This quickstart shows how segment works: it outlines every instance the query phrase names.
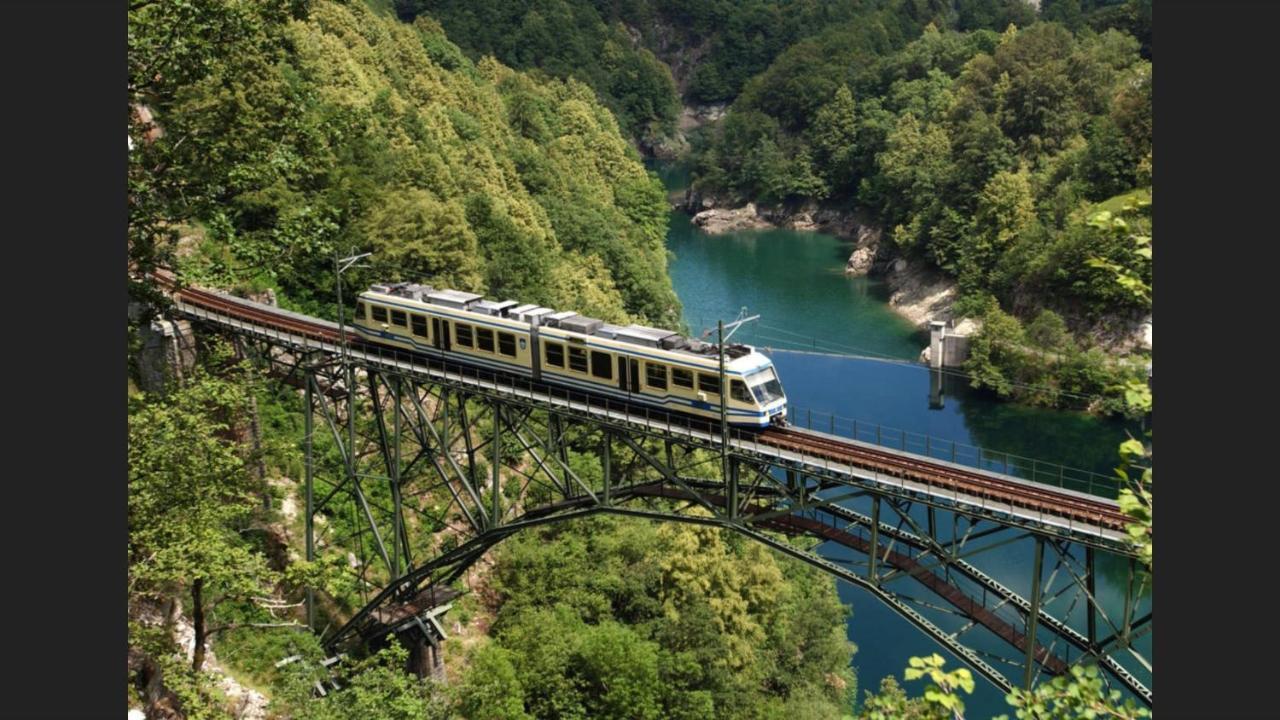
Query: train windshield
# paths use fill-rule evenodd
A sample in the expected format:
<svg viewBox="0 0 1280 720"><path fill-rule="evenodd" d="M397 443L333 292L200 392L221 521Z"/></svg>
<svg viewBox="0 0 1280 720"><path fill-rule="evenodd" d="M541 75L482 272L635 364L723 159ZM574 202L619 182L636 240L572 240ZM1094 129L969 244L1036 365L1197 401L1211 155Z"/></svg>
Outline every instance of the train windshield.
<svg viewBox="0 0 1280 720"><path fill-rule="evenodd" d="M772 367L768 367L747 376L746 381L756 399L760 404L764 405L784 397L780 383Z"/></svg>

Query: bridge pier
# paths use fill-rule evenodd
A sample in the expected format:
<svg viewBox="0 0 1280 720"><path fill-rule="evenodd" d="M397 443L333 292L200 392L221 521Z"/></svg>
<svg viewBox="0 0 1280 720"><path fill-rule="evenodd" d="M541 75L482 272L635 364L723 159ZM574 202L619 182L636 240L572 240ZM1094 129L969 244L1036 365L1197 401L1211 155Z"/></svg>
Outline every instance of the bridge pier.
<svg viewBox="0 0 1280 720"><path fill-rule="evenodd" d="M407 631L399 635L400 644L407 647L409 651L408 670L420 680L424 680L429 677L435 680L441 681L445 679L445 675L442 644L432 633L419 631Z"/></svg>
<svg viewBox="0 0 1280 720"><path fill-rule="evenodd" d="M139 357L140 382L143 390L150 393L162 393L174 383L181 383L194 368L196 357L194 338L190 321L185 319L171 320L155 317L141 332L143 344Z"/></svg>
<svg viewBox="0 0 1280 720"><path fill-rule="evenodd" d="M935 369L961 367L969 355L969 336L963 332L953 332L949 322L934 320L929 323L930 329L930 345L921 355L926 356L930 367Z"/></svg>

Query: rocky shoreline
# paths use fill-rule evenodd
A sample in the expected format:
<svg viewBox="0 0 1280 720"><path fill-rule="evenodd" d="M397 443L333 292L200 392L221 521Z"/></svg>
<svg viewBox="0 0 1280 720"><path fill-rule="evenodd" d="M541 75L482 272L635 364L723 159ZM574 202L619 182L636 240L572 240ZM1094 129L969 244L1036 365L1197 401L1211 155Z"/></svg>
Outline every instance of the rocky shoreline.
<svg viewBox="0 0 1280 720"><path fill-rule="evenodd" d="M797 207L761 206L749 202L738 207L722 198L701 194L689 188L681 199L673 197L673 206L692 215L692 223L711 235L745 230L777 228L825 232L853 242L854 246L846 265L845 273L852 276L870 276L885 280L890 292L889 307L921 330L928 330L932 321L948 322L947 335L969 336L981 328L980 321L956 318L953 309L958 293L956 280L942 274L922 260L903 257L884 236L883 229L867 222L852 210L824 207L809 203ZM1151 316L1118 318L1079 330L1099 347L1112 354L1123 355L1130 352L1151 349Z"/></svg>
<svg viewBox="0 0 1280 720"><path fill-rule="evenodd" d="M952 321L952 309L957 293L956 282L928 268L924 262L901 257L891 243L884 240L882 228L867 222L855 212L846 209L821 207L811 203L794 208L759 206L751 202L739 207L726 207L724 200L688 190L679 208L692 215L692 222L708 234L719 234L744 230L779 228L825 232L853 242L854 246L846 265L845 273L852 276L870 276L884 279L891 292L889 303L891 308L923 331L933 320ZM975 323L967 322L957 326L952 332L971 332Z"/></svg>

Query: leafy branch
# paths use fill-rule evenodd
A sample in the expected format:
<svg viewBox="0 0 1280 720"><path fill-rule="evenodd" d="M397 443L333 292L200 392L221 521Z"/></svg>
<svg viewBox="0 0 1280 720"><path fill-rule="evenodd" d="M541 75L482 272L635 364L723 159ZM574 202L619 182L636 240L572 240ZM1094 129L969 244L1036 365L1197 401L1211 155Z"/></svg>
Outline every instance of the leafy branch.
<svg viewBox="0 0 1280 720"><path fill-rule="evenodd" d="M1139 707L1130 699L1120 703L1121 694L1119 690L1104 691L1102 679L1096 666L1078 666L1072 666L1070 674L1056 677L1049 682L1040 684L1031 691L1015 690L1006 697L1007 702L1015 708L1015 715L1020 720L1074 720L1085 718L1089 720L1111 718L1118 720L1135 720L1152 716L1150 711ZM1005 720L1007 716L999 716L993 720Z"/></svg>
<svg viewBox="0 0 1280 720"><path fill-rule="evenodd" d="M904 672L904 678L909 681L928 677L932 682L926 689L924 695L925 700L950 712L955 720L963 720L964 703L956 690L971 694L975 688L975 681L968 669L962 668L947 673L942 669L945 662L943 657L935 653L926 658L915 657L909 658L909 666Z"/></svg>

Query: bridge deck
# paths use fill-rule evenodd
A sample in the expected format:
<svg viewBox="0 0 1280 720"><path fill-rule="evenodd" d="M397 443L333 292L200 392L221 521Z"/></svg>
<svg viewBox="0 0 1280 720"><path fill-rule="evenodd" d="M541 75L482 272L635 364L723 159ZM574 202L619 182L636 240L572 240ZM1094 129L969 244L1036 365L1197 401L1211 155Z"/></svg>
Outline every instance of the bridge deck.
<svg viewBox="0 0 1280 720"><path fill-rule="evenodd" d="M806 472L945 507L970 515L1029 527L1128 554L1130 550L1116 501L901 451L808 430L733 432L728 443L738 453L780 461ZM721 444L719 429L690 422L687 418L542 384L531 380L390 348L353 345L345 350L349 358L369 368L427 377L482 393L496 393L531 404L592 416L597 420L642 428L654 435L678 436L710 447ZM337 358L344 351L337 324L216 292L187 288L175 292L176 308L187 316L299 350L321 352Z"/></svg>

